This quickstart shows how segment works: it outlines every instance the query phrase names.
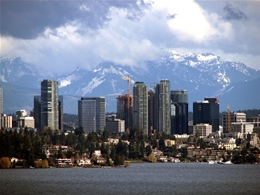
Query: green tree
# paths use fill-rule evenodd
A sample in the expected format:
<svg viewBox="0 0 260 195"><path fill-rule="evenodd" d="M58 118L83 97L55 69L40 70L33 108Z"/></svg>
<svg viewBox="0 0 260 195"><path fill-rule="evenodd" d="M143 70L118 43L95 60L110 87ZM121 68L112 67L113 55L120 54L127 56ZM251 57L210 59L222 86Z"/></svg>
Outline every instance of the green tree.
<svg viewBox="0 0 260 195"><path fill-rule="evenodd" d="M110 133L107 129L106 131L106 127L103 132L102 131L102 135L101 138L102 142L107 142L109 137L110 137Z"/></svg>
<svg viewBox="0 0 260 195"><path fill-rule="evenodd" d="M73 152L70 150L69 149L66 153L66 158L70 158L73 157Z"/></svg>
<svg viewBox="0 0 260 195"><path fill-rule="evenodd" d="M61 147L60 147L58 151L57 158L63 158L63 155Z"/></svg>
<svg viewBox="0 0 260 195"><path fill-rule="evenodd" d="M187 148L186 147L182 147L181 149L182 155L183 158L187 158L188 152Z"/></svg>
<svg viewBox="0 0 260 195"><path fill-rule="evenodd" d="M116 166L120 165L124 165L125 156L122 154L118 154L116 155L115 164Z"/></svg>
<svg viewBox="0 0 260 195"><path fill-rule="evenodd" d="M84 134L83 127L78 127L80 128L76 128L74 132L76 136L77 135L78 136Z"/></svg>
<svg viewBox="0 0 260 195"><path fill-rule="evenodd" d="M198 139L197 143L200 147L201 149L205 149L206 148L206 144L203 139L204 138L199 138L201 139Z"/></svg>
<svg viewBox="0 0 260 195"><path fill-rule="evenodd" d="M152 153L151 146L149 145L145 147L145 151L147 156L148 156Z"/></svg>
<svg viewBox="0 0 260 195"><path fill-rule="evenodd" d="M160 150L164 151L165 147L165 145L163 137L161 137L159 141L159 150Z"/></svg>
<svg viewBox="0 0 260 195"><path fill-rule="evenodd" d="M112 146L110 154L110 158L111 157L114 162L116 158L116 148L113 146Z"/></svg>

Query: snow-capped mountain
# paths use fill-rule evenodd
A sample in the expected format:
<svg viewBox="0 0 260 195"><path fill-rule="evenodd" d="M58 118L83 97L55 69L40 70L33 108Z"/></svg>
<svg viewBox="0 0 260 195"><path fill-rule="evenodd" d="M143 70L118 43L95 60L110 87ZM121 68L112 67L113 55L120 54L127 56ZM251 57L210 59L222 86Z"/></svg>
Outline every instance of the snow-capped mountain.
<svg viewBox="0 0 260 195"><path fill-rule="evenodd" d="M103 62L91 71L77 67L72 73L63 76L48 78L58 80L59 84L59 93L64 95L64 111L70 113L77 113L77 100L82 96L102 96L106 97L107 111L116 111L116 98L119 94L123 94L127 93L127 82L121 79L124 77L130 77L132 80L131 89L135 81L143 81L149 88L153 88L155 83L159 83L161 79L167 79L170 81L172 90L181 89L188 89L190 108L192 112L192 102L202 100L206 97L218 97L220 100L221 110L225 110L227 104L234 105L232 110L256 108L260 107L259 101L254 101L252 97L260 98L259 90L254 90L250 88L259 86L260 71L255 70L248 67L243 63L224 61L220 57L210 53L198 54L194 53L184 54L177 53L173 51L168 51L169 55L163 57L157 61L147 61L142 68L135 69L110 62ZM1 59L1 78L2 84L9 84L30 88L37 88L40 94L39 86L42 79L30 65L25 63L19 58L13 59ZM4 95L5 102L4 109L11 106L14 102L7 103L11 94ZM244 90L239 97L238 92L243 89ZM33 98L31 98L29 106L33 104Z"/></svg>

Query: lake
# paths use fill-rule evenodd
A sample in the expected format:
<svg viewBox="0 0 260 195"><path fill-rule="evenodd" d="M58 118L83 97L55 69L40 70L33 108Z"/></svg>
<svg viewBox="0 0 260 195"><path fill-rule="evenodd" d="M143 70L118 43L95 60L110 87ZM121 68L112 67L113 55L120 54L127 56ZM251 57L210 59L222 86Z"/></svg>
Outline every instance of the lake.
<svg viewBox="0 0 260 195"><path fill-rule="evenodd" d="M145 194L149 195L156 194L206 194L247 195L260 194L260 165L228 165L212 164L186 163L133 163L130 167L126 168L63 168L41 169L0 169L0 195L23 195L38 194L42 195L53 194L60 194L64 195L71 194L125 194Z"/></svg>

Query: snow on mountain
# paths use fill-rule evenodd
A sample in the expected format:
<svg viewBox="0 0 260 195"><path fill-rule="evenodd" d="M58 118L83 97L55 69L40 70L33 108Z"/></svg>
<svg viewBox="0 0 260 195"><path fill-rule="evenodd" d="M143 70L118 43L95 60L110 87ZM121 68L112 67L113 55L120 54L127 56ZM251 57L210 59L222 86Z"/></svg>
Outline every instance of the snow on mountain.
<svg viewBox="0 0 260 195"><path fill-rule="evenodd" d="M71 73L59 77L47 78L59 81L59 93L70 98L70 106L75 103L74 107L75 111L66 111L74 113L77 108L75 99L85 96L106 96L107 111L115 111L116 107L116 97L120 94L127 94L127 82L121 79L124 77L129 77L132 79L131 86L131 91L135 81L143 81L151 89L155 83L159 83L161 79L168 79L171 84L171 89L188 89L190 105L195 101L204 99L206 97L218 97L224 100L227 93L232 97L232 93L237 90L238 84L245 86L248 84L244 81L251 81L260 78L260 71L252 69L241 63L225 61L211 53L196 54L196 53L181 54L174 51L168 50L169 55L163 57L157 61L148 61L144 63L146 68L143 70L141 66L135 69L110 62L103 62L91 71L78 67ZM6 59L1 58L1 73L0 77L1 81L9 84L32 88L37 88L40 94L40 83L42 79L37 72L32 67L34 66L24 63L20 58ZM234 101L241 97L234 97Z"/></svg>
<svg viewBox="0 0 260 195"><path fill-rule="evenodd" d="M32 65L26 63L20 58L0 58L1 69L0 70L0 76L1 82L16 84L21 86L25 86L29 84L31 85L30 81L34 81L33 82L34 85L36 83L38 84L36 85L31 86L31 87L35 87L38 85L39 85L37 82L41 78L38 76L38 72L34 69Z"/></svg>

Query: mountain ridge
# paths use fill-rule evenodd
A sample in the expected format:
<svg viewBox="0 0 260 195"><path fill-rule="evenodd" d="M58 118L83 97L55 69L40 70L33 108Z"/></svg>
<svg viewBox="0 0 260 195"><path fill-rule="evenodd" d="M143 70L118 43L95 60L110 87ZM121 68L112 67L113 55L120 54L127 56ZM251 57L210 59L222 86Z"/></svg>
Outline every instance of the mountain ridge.
<svg viewBox="0 0 260 195"><path fill-rule="evenodd" d="M171 90L184 89L188 91L189 97L189 110L192 110L192 102L202 100L206 97L218 97L220 100L220 109L225 111L227 104L235 104L234 109L238 110L254 108L260 107L260 104L250 97L252 96L260 98L258 90L252 90L252 87L256 89L260 82L260 71L248 67L244 64L239 62L231 62L223 60L219 56L209 53L196 54L196 53L181 54L173 51L168 51L169 55L163 57L159 60L145 62L145 68L140 67L134 68L111 62L102 62L90 71L84 68L76 67L74 71L65 75L48 77L48 79L56 79L59 83L59 93L65 96L64 109L66 113L76 113L77 107L77 101L74 100L83 96L102 96L106 97L106 101L107 111L116 111L116 97L120 94L127 94L127 82L122 80L122 77L129 77L132 79L131 86L131 91L135 81L143 81L151 89L155 83L159 83L161 79L168 79L171 84ZM11 85L36 89L40 92L40 84L41 80L46 79L39 75L32 65L25 63L19 58L9 59L11 60L1 58L1 82L10 84L2 88L5 88ZM5 101L10 101L12 94L8 92L4 97L5 104L10 108L11 104ZM243 86L244 93L238 96L239 86ZM241 97L247 95L247 88L251 90L247 97ZM32 106L33 102L33 97L32 97L29 104L27 104ZM17 96L23 97L23 94L17 92ZM248 99L248 103L244 104L245 99ZM14 100L13 104L18 104ZM243 104L245 107L238 106ZM4 104L4 111L6 109Z"/></svg>

